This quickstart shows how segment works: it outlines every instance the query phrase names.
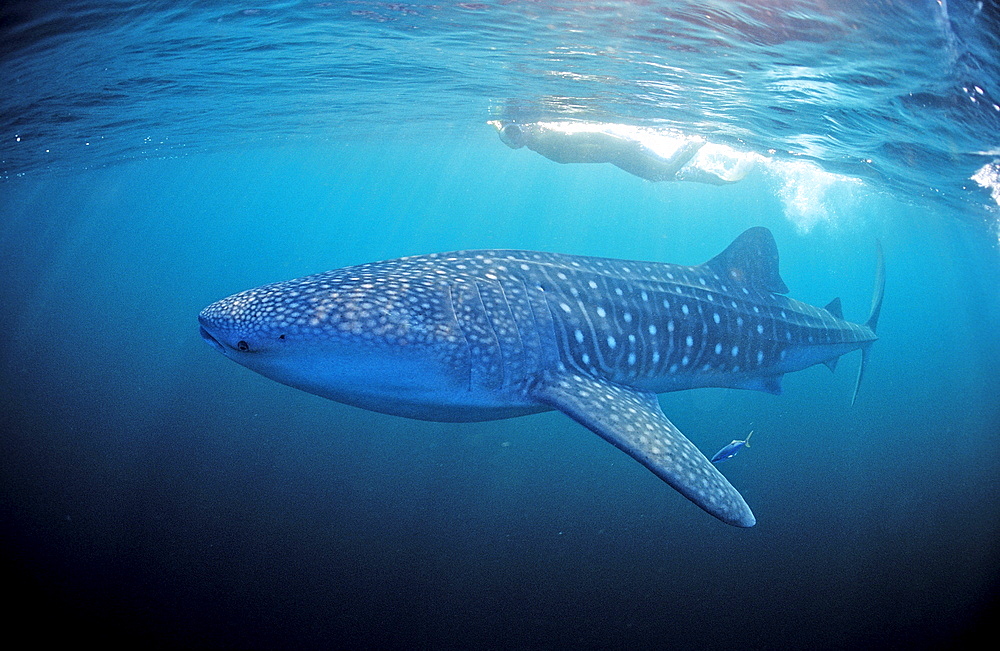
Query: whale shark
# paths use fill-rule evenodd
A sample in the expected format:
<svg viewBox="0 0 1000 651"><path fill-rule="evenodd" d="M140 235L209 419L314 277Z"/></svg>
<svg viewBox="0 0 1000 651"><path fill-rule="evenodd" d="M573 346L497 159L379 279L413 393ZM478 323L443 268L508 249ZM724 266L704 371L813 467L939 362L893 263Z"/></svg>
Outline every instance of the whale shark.
<svg viewBox="0 0 1000 651"><path fill-rule="evenodd" d="M705 387L724 387L780 393L782 375L822 363L833 369L840 356L860 348L862 357L854 394L856 399L880 314L884 284L884 261L878 246L875 291L866 323L845 322L838 298L822 309L784 296L789 290L779 275L777 246L770 230L756 226L742 233L720 254L701 265L689 266L516 250L478 250L422 255L353 266L246 290L207 306L198 316L203 339L228 358L268 378L329 399L386 414L433 421L471 422L514 417L557 409L624 451L705 511L728 524L749 528L757 521L741 494L662 412L656 394Z"/></svg>

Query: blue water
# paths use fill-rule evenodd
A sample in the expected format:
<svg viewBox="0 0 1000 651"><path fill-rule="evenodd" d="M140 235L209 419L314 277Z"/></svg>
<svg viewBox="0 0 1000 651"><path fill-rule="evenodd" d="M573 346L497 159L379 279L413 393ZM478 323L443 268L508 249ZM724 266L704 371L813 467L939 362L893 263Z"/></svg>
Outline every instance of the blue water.
<svg viewBox="0 0 1000 651"><path fill-rule="evenodd" d="M0 371L0 550L12 597L9 628L39 640L141 648L949 648L986 629L1000 594L1000 481L994 452L1000 433L1000 250L1000 107L996 4L840 2L708 3L130 3L107 1L5 4L0 16ZM703 263L754 224L773 230L790 296L819 306L840 295L848 320L864 322L871 297L877 239L884 246L888 279L877 341L856 406L849 406L858 355L845 356L834 375L821 366L785 376L783 396L717 388L664 394L663 411L707 455L754 429L753 445L720 467L753 508L759 524L745 531L709 517L624 454L558 412L480 424L432 424L361 411L290 389L241 368L203 344L195 316L204 305L241 289L356 263L452 249L505 247L689 264ZM672 128L768 158L742 181L729 186L646 182L610 165L560 165L526 149L508 149L486 120L593 120Z"/></svg>

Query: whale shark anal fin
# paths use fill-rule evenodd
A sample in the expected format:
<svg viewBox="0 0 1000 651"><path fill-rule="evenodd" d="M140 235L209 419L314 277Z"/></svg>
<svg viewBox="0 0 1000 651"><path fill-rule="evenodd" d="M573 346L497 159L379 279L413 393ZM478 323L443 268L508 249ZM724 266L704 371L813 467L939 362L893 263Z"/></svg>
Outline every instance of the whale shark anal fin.
<svg viewBox="0 0 1000 651"><path fill-rule="evenodd" d="M749 527L755 524L755 518L740 494L708 460L663 414L655 394L642 392L588 376L565 374L545 379L533 388L534 398L565 413L637 460L702 509L725 522L736 526Z"/></svg>

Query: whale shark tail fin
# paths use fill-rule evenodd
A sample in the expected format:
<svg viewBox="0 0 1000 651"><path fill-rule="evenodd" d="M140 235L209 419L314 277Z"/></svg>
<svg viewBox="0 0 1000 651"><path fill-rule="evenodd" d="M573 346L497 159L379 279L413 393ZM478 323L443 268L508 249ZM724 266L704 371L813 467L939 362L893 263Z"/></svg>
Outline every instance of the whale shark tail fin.
<svg viewBox="0 0 1000 651"><path fill-rule="evenodd" d="M875 334L881 310L884 292L885 276L884 256L881 243L877 241L877 264L875 280L875 286L870 314L865 325ZM870 352L871 343L862 348L862 358L852 400L852 407L856 401Z"/></svg>

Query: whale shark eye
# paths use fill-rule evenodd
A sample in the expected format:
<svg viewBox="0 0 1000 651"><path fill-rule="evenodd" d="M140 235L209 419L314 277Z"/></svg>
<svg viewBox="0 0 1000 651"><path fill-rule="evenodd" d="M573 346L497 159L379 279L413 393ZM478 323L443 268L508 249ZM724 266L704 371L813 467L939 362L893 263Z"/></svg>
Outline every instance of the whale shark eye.
<svg viewBox="0 0 1000 651"><path fill-rule="evenodd" d="M242 352L246 352L249 351L249 346L247 342L243 340L239 340L237 344L237 349Z"/></svg>

